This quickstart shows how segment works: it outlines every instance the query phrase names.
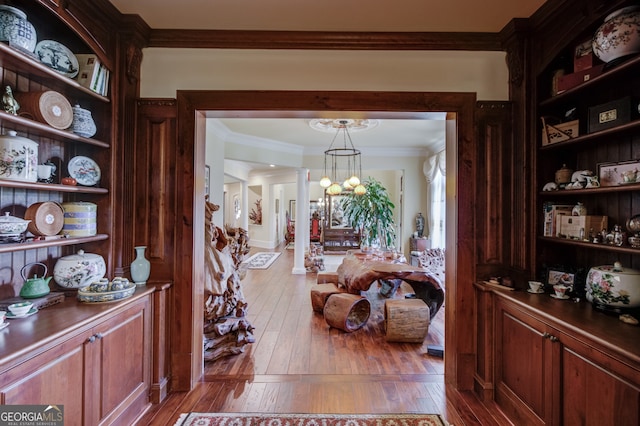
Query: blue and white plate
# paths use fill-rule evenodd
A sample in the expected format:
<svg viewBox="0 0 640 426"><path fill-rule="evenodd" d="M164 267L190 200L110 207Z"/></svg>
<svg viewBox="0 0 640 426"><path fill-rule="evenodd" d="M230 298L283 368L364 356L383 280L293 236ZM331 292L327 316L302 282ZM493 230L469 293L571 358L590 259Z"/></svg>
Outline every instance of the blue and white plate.
<svg viewBox="0 0 640 426"><path fill-rule="evenodd" d="M76 77L79 71L79 64L76 57L67 47L62 44L52 40L43 40L38 42L35 48L35 53L39 61L59 73L71 78Z"/></svg>

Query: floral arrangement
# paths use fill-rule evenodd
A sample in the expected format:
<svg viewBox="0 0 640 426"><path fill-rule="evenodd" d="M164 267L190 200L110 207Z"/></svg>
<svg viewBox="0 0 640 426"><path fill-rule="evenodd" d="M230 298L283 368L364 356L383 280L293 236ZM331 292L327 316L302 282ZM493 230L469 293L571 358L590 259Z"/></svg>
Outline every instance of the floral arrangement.
<svg viewBox="0 0 640 426"><path fill-rule="evenodd" d="M255 201L256 209L252 208L250 213L249 214L249 219L251 220L253 224L261 225L262 223L262 208L261 203L262 201L263 200L259 199Z"/></svg>

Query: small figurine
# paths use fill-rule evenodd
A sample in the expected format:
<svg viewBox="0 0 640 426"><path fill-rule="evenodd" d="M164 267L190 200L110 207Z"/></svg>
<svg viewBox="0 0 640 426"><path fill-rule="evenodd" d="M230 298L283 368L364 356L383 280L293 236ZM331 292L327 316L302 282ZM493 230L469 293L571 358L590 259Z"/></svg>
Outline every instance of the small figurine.
<svg viewBox="0 0 640 426"><path fill-rule="evenodd" d="M2 96L2 101L5 112L15 115L17 115L17 111L21 108L19 104L14 97L10 86L6 86L4 94Z"/></svg>
<svg viewBox="0 0 640 426"><path fill-rule="evenodd" d="M418 214L415 221L416 222L416 226L417 236L421 238L423 235L424 231L424 227L425 221L424 223L424 218L421 213L418 213Z"/></svg>

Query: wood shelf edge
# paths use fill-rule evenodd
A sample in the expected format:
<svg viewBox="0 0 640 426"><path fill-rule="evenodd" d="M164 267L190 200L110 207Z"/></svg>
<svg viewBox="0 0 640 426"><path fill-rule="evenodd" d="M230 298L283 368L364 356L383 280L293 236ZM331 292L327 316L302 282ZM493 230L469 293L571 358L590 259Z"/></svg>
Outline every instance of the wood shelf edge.
<svg viewBox="0 0 640 426"><path fill-rule="evenodd" d="M587 248L591 249L609 251L622 253L635 254L640 254L640 249L636 249L631 247L625 246L616 246L604 244L587 242L585 241L579 241L556 237L549 237L539 236L538 239L542 241L560 244L570 245L574 246Z"/></svg>
<svg viewBox="0 0 640 426"><path fill-rule="evenodd" d="M53 247L73 245L105 240L109 238L107 234L97 234L93 236L85 237L62 238L42 241L33 241L18 243L12 243L0 244L0 253L5 253L21 251L44 248Z"/></svg>
<svg viewBox="0 0 640 426"><path fill-rule="evenodd" d="M95 139L83 137L69 131L56 129L45 124L17 115L13 115L2 111L0 114L0 121L4 121L16 124L20 126L23 126L30 130L34 130L47 135L61 137L73 142L86 144L106 148L110 147L110 143Z"/></svg>

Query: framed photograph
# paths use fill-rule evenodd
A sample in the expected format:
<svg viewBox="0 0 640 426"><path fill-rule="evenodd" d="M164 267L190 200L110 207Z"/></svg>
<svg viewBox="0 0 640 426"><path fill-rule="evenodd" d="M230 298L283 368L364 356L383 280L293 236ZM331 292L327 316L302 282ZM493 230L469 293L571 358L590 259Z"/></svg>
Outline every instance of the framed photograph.
<svg viewBox="0 0 640 426"><path fill-rule="evenodd" d="M564 284L565 286L572 287L569 294L581 297L585 294L586 271L582 268L577 268L561 265L554 265L546 268L546 275L544 279L545 289L553 293L553 286L557 284Z"/></svg>
<svg viewBox="0 0 640 426"><path fill-rule="evenodd" d="M329 197L329 212L328 223L330 229L351 229L351 227L347 221L342 208L342 201L345 196L343 195L333 195Z"/></svg>
<svg viewBox="0 0 640 426"><path fill-rule="evenodd" d="M290 200L289 203L289 207L290 221L295 222L296 214L296 200Z"/></svg>
<svg viewBox="0 0 640 426"><path fill-rule="evenodd" d="M210 166L206 165L205 166L205 173L204 177L205 191L205 196L209 196L210 198Z"/></svg>
<svg viewBox="0 0 640 426"><path fill-rule="evenodd" d="M640 160L635 160L631 161L614 163L602 163L598 164L598 176L601 186L617 186L631 184L640 183Z"/></svg>

